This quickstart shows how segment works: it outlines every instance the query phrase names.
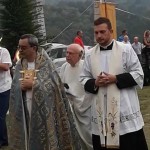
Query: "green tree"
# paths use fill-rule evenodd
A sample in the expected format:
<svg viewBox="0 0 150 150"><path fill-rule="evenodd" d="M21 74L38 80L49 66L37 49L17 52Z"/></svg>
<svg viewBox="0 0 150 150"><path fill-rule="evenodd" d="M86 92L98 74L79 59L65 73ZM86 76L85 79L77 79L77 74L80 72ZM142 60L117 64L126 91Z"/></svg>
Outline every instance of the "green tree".
<svg viewBox="0 0 150 150"><path fill-rule="evenodd" d="M14 55L17 48L18 42L19 39L21 35L28 33L35 34L38 36L36 37L40 36L37 32L40 25L35 24L33 20L35 19L38 14L34 11L36 7L36 2L34 3L30 0L0 0L0 6L1 4L0 11L0 20L1 24L0 27L2 34L2 38L1 45L5 47L10 51L8 52L10 52L12 59Z"/></svg>

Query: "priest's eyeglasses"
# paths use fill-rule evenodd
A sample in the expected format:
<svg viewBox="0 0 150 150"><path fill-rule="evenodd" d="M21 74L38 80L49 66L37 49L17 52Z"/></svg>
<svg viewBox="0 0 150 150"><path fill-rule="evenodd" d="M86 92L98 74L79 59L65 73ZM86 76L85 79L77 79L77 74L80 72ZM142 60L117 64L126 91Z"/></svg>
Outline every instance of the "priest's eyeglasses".
<svg viewBox="0 0 150 150"><path fill-rule="evenodd" d="M18 45L17 48L19 51L22 50L24 51L25 50L30 48L31 47L33 46L24 46Z"/></svg>

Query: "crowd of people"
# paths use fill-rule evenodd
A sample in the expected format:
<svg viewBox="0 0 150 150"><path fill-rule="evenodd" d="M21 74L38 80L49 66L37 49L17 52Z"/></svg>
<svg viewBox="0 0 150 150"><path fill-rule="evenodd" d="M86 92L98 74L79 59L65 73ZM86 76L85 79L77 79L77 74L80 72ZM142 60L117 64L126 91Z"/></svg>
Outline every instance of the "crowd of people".
<svg viewBox="0 0 150 150"><path fill-rule="evenodd" d="M127 30L123 30L121 35L119 36L118 41L123 42L125 44L131 45L137 55L140 62L142 66L144 73L145 77L144 78L144 85L150 85L150 31L148 30L145 31L143 35L143 41L141 42L139 42L139 38L138 36L134 36L133 41L133 43L131 43L130 38L129 38Z"/></svg>
<svg viewBox="0 0 150 150"><path fill-rule="evenodd" d="M144 73L141 65L143 58L141 54L145 55L146 69L150 69L148 63L148 54L150 51L150 31L145 31L143 41L144 49L139 41L137 36L134 37L134 43L130 45L130 40L126 30L123 31L121 36L116 40L111 37L113 32L111 23L109 19L104 17L100 17L94 21L94 33L97 44L90 50L86 54L83 61L84 47L82 37L84 33L80 30L72 43L67 47L66 56L66 62L62 66L59 75L51 59L47 54L45 50L39 47L38 39L35 35L29 34L22 35L18 42L18 49L20 58L15 67L13 78L11 77L9 68L12 64L8 50L4 48L0 47L0 148L9 145L10 150L112 150L116 149L121 150L148 150L146 141L143 129L144 123L140 108L136 87L142 88L144 81ZM6 115L9 108L10 129L7 134Z"/></svg>

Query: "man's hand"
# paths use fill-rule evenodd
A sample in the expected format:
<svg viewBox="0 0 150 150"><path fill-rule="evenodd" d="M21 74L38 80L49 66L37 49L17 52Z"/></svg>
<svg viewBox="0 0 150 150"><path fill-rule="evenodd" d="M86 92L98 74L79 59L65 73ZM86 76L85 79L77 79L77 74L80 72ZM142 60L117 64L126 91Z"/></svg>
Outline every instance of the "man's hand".
<svg viewBox="0 0 150 150"><path fill-rule="evenodd" d="M109 74L105 72L101 73L100 74L96 79L95 82L95 86L97 87L101 87L106 86L110 84L116 83L116 76L114 75Z"/></svg>
<svg viewBox="0 0 150 150"><path fill-rule="evenodd" d="M24 91L32 89L32 88L34 81L33 80L28 78L27 76L26 78L21 81L21 89Z"/></svg>

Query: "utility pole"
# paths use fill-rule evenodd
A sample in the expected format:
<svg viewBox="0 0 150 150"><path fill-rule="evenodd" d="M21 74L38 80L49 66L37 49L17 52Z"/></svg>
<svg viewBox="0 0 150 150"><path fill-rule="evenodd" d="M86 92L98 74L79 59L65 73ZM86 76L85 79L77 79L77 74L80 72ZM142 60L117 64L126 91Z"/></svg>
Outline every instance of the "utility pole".
<svg viewBox="0 0 150 150"><path fill-rule="evenodd" d="M34 0L35 3L36 1L36 7L35 11L37 15L35 15L36 17L34 19L34 23L40 25L40 27L38 31L37 32L41 35L41 39L46 39L46 32L45 23L44 14L43 5L45 4L45 0Z"/></svg>
<svg viewBox="0 0 150 150"><path fill-rule="evenodd" d="M94 0L94 20L98 19L100 16L100 3L104 2L102 1L104 0ZM96 45L96 40L94 35L94 42Z"/></svg>
<svg viewBox="0 0 150 150"><path fill-rule="evenodd" d="M104 0L94 0L94 20L95 20L100 17L100 3L104 2L102 1Z"/></svg>
<svg viewBox="0 0 150 150"><path fill-rule="evenodd" d="M101 17L105 17L109 18L109 21L110 19L112 25L113 33L112 35L115 40L117 36L116 21L116 17L115 4L113 3L109 3L105 2L108 0L94 0L94 20L95 20L101 16Z"/></svg>

